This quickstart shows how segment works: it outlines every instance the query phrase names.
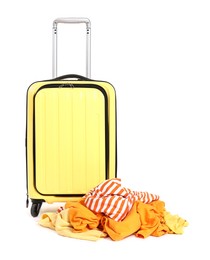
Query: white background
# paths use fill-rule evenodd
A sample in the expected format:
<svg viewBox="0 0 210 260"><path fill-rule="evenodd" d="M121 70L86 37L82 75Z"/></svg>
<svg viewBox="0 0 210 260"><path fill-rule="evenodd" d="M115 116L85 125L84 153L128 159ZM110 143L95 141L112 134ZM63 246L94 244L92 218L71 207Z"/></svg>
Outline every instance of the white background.
<svg viewBox="0 0 210 260"><path fill-rule="evenodd" d="M113 259L117 257L147 259L189 259L193 256L198 259L209 259L209 210L210 132L210 2L201 0L151 1L115 1L111 0L101 1L70 0L48 1L41 0L33 1L0 1L0 64L1 70L0 117L1 177L0 188L2 208L0 217L1 253L5 259L21 258L40 259L52 259L72 258L73 252L78 259ZM30 217L30 209L25 208L26 193L25 144L26 90L35 81L51 78L51 39L52 21L58 17L89 17L92 23L92 78L107 81L113 84L117 92L118 138L118 174L125 186L135 190L152 192L160 195L161 199L165 201L167 210L188 220L190 226L184 229L184 235L168 235L158 238L139 239L133 236L117 242L107 239L95 242L85 241L61 237L53 231L41 227L37 224L38 218ZM72 59L68 57L67 61L61 63L63 72L78 73L72 69L82 63L82 58L74 59L72 53ZM44 205L41 212L55 210L57 205ZM80 74L84 74L84 66L82 65Z"/></svg>

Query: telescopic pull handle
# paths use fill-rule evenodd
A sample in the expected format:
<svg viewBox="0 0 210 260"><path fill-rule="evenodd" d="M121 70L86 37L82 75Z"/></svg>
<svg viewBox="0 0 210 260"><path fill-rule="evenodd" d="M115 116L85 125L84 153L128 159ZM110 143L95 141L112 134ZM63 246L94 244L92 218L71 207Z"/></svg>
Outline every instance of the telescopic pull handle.
<svg viewBox="0 0 210 260"><path fill-rule="evenodd" d="M57 77L57 33L57 25L60 23L67 23L74 24L85 23L86 25L86 75L89 79L91 76L91 23L89 19L87 18L79 18L68 17L64 18L58 18L53 21L53 44L52 63L52 76L53 78Z"/></svg>

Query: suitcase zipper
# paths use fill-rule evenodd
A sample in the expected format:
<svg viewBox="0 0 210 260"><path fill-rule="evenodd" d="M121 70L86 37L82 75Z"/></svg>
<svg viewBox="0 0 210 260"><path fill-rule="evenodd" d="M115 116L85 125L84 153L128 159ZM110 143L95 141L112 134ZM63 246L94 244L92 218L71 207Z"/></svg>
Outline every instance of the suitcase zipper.
<svg viewBox="0 0 210 260"><path fill-rule="evenodd" d="M29 197L27 193L26 195L26 208L28 208L29 202Z"/></svg>
<svg viewBox="0 0 210 260"><path fill-rule="evenodd" d="M105 159L106 163L105 170L105 176L106 180L108 178L109 160L109 132L108 113L108 97L106 91L100 86L96 84L78 84L66 83L62 84L49 84L41 86L34 96L34 103L33 101L34 107L34 123L33 121L34 133L35 133L35 100L37 93L41 90L47 88L95 88L101 91L104 97L105 105L105 148L106 146L105 155ZM81 197L85 194L43 194L37 190L36 183L36 158L35 139L36 134L35 134L34 134L33 146L34 152L34 186L38 193L42 195L47 195L52 196L50 195L59 196L73 196L77 197L77 196Z"/></svg>
<svg viewBox="0 0 210 260"><path fill-rule="evenodd" d="M74 85L70 83L68 84L62 84L56 87L61 88L74 88Z"/></svg>

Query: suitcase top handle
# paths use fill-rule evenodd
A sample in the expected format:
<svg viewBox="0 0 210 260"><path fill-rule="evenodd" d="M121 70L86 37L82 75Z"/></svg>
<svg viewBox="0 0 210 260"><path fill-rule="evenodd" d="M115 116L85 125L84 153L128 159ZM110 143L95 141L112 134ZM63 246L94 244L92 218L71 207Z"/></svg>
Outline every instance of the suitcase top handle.
<svg viewBox="0 0 210 260"><path fill-rule="evenodd" d="M55 78L52 80L57 80L70 79L85 80L91 81L90 80L90 79L86 77L76 74L66 74L68 75L63 75Z"/></svg>

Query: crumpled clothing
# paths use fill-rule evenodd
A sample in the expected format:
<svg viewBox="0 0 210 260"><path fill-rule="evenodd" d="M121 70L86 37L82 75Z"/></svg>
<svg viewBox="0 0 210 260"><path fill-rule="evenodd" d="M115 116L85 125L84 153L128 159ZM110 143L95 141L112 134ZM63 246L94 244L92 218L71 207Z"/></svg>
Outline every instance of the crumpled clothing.
<svg viewBox="0 0 210 260"><path fill-rule="evenodd" d="M77 203L73 203L70 207L60 211L61 212L53 213L51 212L42 214L41 218L38 223L42 226L56 231L59 235L67 237L80 239L85 240L96 241L107 236L107 234L97 228L99 221L97 216L93 216L94 214L78 202ZM85 209L81 208L84 207Z"/></svg>
<svg viewBox="0 0 210 260"><path fill-rule="evenodd" d="M134 235L139 238L146 238L149 236L154 236L159 237L166 234L182 234L184 229L188 224L188 222L177 215L173 215L165 209L165 203L159 199L158 195L151 194L147 192L135 192L121 186L121 179L115 178L106 181L100 184L88 193L78 202L66 202L65 207L60 207L55 214L50 212L42 214L39 224L42 226L55 230L58 234L63 236L88 240L94 241L108 236L113 240L120 240L131 235Z"/></svg>
<svg viewBox="0 0 210 260"><path fill-rule="evenodd" d="M101 222L102 230L107 233L112 240L121 240L129 236L134 234L137 238L146 238L150 236L160 237L166 234L180 234L180 230L182 230L186 225L186 221L180 221L181 217L174 217L170 218L172 215L165 210L165 203L159 200L148 204L146 204L140 201L136 201L133 206L131 210L123 221L119 222L109 218L105 216L101 218ZM170 225L168 225L168 221L165 218L167 212L167 216L171 221ZM175 227L177 226L180 228L176 229L175 228L171 229L171 227Z"/></svg>
<svg viewBox="0 0 210 260"><path fill-rule="evenodd" d="M165 221L164 217L165 207L165 203L162 201L158 200L149 204L145 204L140 201L138 201L137 210L138 213L140 218L141 225L137 233L136 234L137 237L142 238L146 238L149 236L154 236L158 237L163 235L166 234L171 234L173 233L166 224Z"/></svg>
<svg viewBox="0 0 210 260"><path fill-rule="evenodd" d="M187 227L189 223L184 219L180 217L180 216L176 214L177 215L173 215L169 212L165 211L164 213L164 217L166 224L170 229L171 230L176 234L183 234L184 232L184 227Z"/></svg>
<svg viewBox="0 0 210 260"><path fill-rule="evenodd" d="M69 208L69 221L73 227L75 231L75 232L79 232L88 231L86 230L97 228L99 224L99 217L96 215L94 213L84 206L79 202L67 202L65 205L65 209Z"/></svg>
<svg viewBox="0 0 210 260"><path fill-rule="evenodd" d="M131 189L127 188L121 186L121 178L112 178L114 179L109 179L103 182L87 193L84 197L84 205L88 208L95 213L102 213L106 216L116 221L122 221L127 215L130 211L136 201L140 200L144 203L151 203L151 202L159 199L159 196L157 195L146 192L132 191Z"/></svg>
<svg viewBox="0 0 210 260"><path fill-rule="evenodd" d="M106 232L112 240L117 241L121 240L133 234L138 231L141 225L140 218L136 208L137 206L137 202L135 202L131 210L123 221L116 221L106 216L102 217L101 222L101 224L103 232Z"/></svg>

